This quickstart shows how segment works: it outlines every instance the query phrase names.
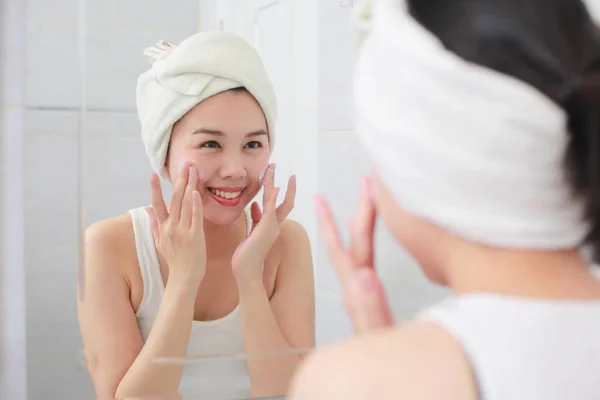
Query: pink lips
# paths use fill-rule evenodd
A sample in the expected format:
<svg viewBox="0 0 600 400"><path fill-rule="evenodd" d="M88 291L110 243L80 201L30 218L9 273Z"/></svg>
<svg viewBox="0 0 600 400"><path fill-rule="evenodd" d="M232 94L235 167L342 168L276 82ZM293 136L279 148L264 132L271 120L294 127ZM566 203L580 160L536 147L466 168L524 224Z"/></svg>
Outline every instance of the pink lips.
<svg viewBox="0 0 600 400"><path fill-rule="evenodd" d="M240 204L242 197L243 192L234 198L230 198L222 197L223 194L232 193L237 193L242 192L246 189L244 188L223 187L225 188L211 188L210 192L214 200L219 204L228 207L234 207ZM216 194L214 191L218 192L220 194Z"/></svg>

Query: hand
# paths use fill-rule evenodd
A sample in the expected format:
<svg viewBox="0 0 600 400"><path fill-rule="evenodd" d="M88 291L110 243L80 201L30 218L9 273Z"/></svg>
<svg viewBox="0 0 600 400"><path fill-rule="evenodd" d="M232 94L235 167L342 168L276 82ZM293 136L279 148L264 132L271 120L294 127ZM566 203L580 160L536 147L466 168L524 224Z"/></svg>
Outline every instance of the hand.
<svg viewBox="0 0 600 400"><path fill-rule="evenodd" d="M202 183L198 176L198 170L189 164L184 162L175 186L169 213L164 201L159 179L156 174L152 174L151 180L152 198L152 206L147 209L150 216L152 230L158 250L168 264L170 278L179 279L199 286L204 276L206 268L206 248L203 224L203 207L200 194L197 189L197 185Z"/></svg>
<svg viewBox="0 0 600 400"><path fill-rule="evenodd" d="M285 198L282 204L277 208L277 199L280 188L274 187L275 165L271 164L267 169L264 177L263 208L262 212L257 202L253 202L251 206L252 228L251 235L237 247L232 259L232 269L238 285L248 281L262 280L262 268L267 255L280 233L280 225L293 209L296 191L296 180L295 176L290 177Z"/></svg>
<svg viewBox="0 0 600 400"><path fill-rule="evenodd" d="M361 198L358 211L351 225L352 236L350 248L346 249L341 240L332 214L325 200L319 197L317 203L321 228L329 254L342 285L342 293L345 305L357 334L380 328L391 326L393 321L383 287L377 276L374 265L374 249L373 242L376 218L376 212L371 194L370 182L369 178L364 178L362 183Z"/></svg>

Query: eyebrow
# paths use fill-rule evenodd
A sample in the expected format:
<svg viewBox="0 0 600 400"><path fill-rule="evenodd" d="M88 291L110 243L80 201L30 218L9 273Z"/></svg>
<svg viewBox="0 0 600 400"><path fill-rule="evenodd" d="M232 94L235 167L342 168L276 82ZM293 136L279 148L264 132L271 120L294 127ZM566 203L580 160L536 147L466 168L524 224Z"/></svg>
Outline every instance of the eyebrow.
<svg viewBox="0 0 600 400"><path fill-rule="evenodd" d="M192 132L192 135L197 134L206 134L218 136L225 136L227 135L223 132L219 130L207 128L201 128ZM260 130L250 132L245 135L247 137L252 137L261 136L263 135L268 136L267 133L264 129L258 129Z"/></svg>

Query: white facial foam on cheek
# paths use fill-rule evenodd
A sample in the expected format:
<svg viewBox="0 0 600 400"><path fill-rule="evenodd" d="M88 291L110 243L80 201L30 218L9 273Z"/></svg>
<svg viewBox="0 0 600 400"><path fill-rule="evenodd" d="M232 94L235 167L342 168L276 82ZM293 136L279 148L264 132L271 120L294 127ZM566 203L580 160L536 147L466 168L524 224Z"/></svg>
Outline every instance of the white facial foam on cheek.
<svg viewBox="0 0 600 400"><path fill-rule="evenodd" d="M200 167L198 163L194 161L184 157L184 158L180 159L179 164L180 172L187 164L188 168L190 166L196 168L196 169L198 173L198 177L199 179L203 179L204 178L204 174Z"/></svg>
<svg viewBox="0 0 600 400"><path fill-rule="evenodd" d="M258 183L259 187L262 186L264 179L264 177L268 168L270 164L268 163L265 167L260 174L258 179Z"/></svg>

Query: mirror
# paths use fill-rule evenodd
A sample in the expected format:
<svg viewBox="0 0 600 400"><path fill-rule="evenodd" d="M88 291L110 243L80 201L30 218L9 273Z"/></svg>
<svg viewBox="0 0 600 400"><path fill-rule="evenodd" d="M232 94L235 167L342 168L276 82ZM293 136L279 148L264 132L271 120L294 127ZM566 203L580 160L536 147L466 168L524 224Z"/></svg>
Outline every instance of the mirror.
<svg viewBox="0 0 600 400"><path fill-rule="evenodd" d="M169 3L158 0L140 6L116 1L109 8L102 2L88 0L85 15L83 102L80 132L82 154L81 185L83 224L86 228L80 284L78 321L85 347L85 358L97 395L148 396L162 393L177 384L181 396L235 399L285 395L292 375L302 359L316 344L314 263L311 246L316 242L316 222L312 201L317 188L316 151L317 144L316 77L300 73L310 61L316 64L317 46L293 26L316 24L316 15L309 17L294 12L300 1L213 1L181 0ZM277 208L268 212L262 195L271 195L274 186L281 187ZM296 174L297 195L285 197L289 178ZM154 170L160 177L160 191L151 185L150 173ZM256 200L261 220L250 211L252 200ZM169 234L173 224L179 227L176 235Z"/></svg>
<svg viewBox="0 0 600 400"><path fill-rule="evenodd" d="M290 379L300 360L314 348L351 336L352 331L341 300L339 284L320 240L312 201L318 192L335 201L339 220L349 220L356 205L358 177L370 168L352 134L351 84L355 45L351 22L352 2L319 2L315 0L164 0L135 1L63 0L61 7L39 0L29 0L24 15L26 35L22 53L11 53L25 61L24 98L26 225L27 382L29 398L81 399L151 391L183 375L178 384L183 397L244 398L285 395ZM230 87L193 105L172 132L185 140L164 147L168 176L178 177L178 159L187 157L203 174L201 202L205 203L206 266L177 270L182 273L174 279L167 258L181 254L153 235L146 207L153 205L149 178L153 167L146 153L141 125L150 125L160 106L140 119L136 102L138 76L154 67L144 49L155 46L149 53L160 58L160 39L176 45L202 31L223 31L243 39L257 54L275 94L278 109L273 137L269 136L268 90L243 83L247 91ZM273 184L281 188L278 203L282 205L289 177L297 175L295 203L287 218L298 222L278 225L280 234L262 255L262 247L247 241L247 213L254 193L262 211L262 188L259 193L259 177L269 161L277 165ZM444 294L424 285L424 279L417 273L394 280L404 285L390 288L392 304L399 318ZM169 205L174 189L168 179L160 179L163 199ZM242 280L234 273L233 258L240 243L248 245L237 265ZM230 56L241 65L254 61L233 51ZM394 244L384 236L377 245L392 251ZM223 188L243 192L240 202ZM214 132L191 134L200 128L211 128ZM253 90L268 94L258 99ZM245 135L265 130L268 135ZM234 72L238 65L225 65ZM268 243L268 234L259 243Z"/></svg>

